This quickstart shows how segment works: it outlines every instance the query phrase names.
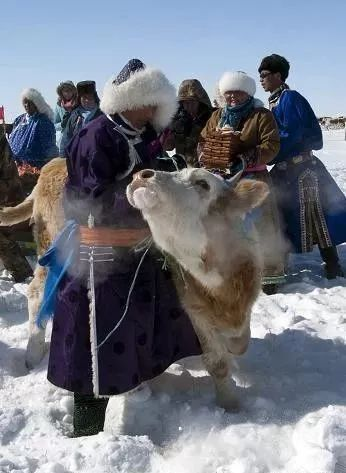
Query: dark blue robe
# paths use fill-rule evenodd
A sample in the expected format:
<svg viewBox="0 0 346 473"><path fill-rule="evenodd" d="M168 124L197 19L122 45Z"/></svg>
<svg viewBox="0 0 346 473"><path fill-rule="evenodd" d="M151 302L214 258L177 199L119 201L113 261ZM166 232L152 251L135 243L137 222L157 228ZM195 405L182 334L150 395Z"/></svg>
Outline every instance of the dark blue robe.
<svg viewBox="0 0 346 473"><path fill-rule="evenodd" d="M118 394L131 390L141 383L162 373L170 364L184 357L201 353L200 346L189 319L180 305L170 271L163 268L165 260L156 249L152 248L143 261L130 300L129 310L119 328L98 351L99 383L99 394L104 395ZM107 116L103 115L93 121L79 132L72 140L67 150L68 181L66 185L65 204L66 217L86 226L90 212L95 218L95 225L109 226L119 228L142 228L146 226L139 211L131 207L126 199L125 190L134 173L141 169L156 166L148 156L146 137L136 147L141 160L127 177L118 179L129 167L129 151L127 140L116 131L114 124ZM87 292L88 262L77 261L62 281L59 287L53 323L48 373L48 378L53 384L71 391L87 394L93 394L89 318L89 303ZM95 263L97 343L101 342L117 323L123 314L130 286L140 259L144 252L115 248L113 252L114 262ZM115 116L117 123L122 123L120 117Z"/></svg>

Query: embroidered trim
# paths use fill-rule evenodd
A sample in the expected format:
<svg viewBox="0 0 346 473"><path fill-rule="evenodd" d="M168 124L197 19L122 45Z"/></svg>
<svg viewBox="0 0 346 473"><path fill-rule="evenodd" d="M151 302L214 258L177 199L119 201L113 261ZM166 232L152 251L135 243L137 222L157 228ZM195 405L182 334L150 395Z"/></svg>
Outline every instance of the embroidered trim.
<svg viewBox="0 0 346 473"><path fill-rule="evenodd" d="M333 245L332 244L320 199L319 188L319 184L317 174L310 169L306 169L298 178L299 192L300 217L301 235L301 242L302 252L307 252L312 251L314 243L317 243L322 249Z"/></svg>
<svg viewBox="0 0 346 473"><path fill-rule="evenodd" d="M141 143L142 139L139 134L140 130L136 131L128 130L123 127L115 122L110 116L111 115L106 115L109 120L115 125L114 130L117 132L127 141L129 149L129 157L130 163L127 169L122 173L117 176L117 180L121 180L128 176L132 171L136 165L142 163L142 161L134 145ZM128 134L135 134L131 139L127 134Z"/></svg>
<svg viewBox="0 0 346 473"><path fill-rule="evenodd" d="M284 284L286 281L286 276L284 275L280 275L276 276L262 276L262 285L277 284Z"/></svg>

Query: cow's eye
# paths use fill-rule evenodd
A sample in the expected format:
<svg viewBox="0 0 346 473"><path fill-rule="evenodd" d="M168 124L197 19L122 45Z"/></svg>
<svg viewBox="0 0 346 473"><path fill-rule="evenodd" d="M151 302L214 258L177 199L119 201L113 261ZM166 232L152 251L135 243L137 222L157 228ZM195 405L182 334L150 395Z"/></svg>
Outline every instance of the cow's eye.
<svg viewBox="0 0 346 473"><path fill-rule="evenodd" d="M208 182L206 180L202 179L195 181L195 185L203 189L204 190L208 191L210 190L210 186Z"/></svg>

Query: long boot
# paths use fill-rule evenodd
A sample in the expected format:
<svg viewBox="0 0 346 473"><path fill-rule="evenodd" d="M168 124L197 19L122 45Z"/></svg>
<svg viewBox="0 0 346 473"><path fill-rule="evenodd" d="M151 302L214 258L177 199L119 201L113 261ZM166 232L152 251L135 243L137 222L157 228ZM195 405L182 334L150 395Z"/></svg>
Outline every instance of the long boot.
<svg viewBox="0 0 346 473"><path fill-rule="evenodd" d="M334 279L337 277L344 277L344 273L340 265L338 254L335 246L324 248L319 248L322 259L325 263L325 275L327 279Z"/></svg>
<svg viewBox="0 0 346 473"><path fill-rule="evenodd" d="M74 393L74 406L73 425L74 431L73 436L75 437L95 435L102 431L103 431L105 418L105 414L108 402L108 398L96 398L92 395L85 395L77 393Z"/></svg>

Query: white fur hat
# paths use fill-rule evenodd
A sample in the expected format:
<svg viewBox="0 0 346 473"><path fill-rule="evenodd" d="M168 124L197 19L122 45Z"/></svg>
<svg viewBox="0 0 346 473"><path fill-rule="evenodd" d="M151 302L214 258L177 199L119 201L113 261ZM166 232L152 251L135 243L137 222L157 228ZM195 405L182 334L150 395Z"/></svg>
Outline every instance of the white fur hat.
<svg viewBox="0 0 346 473"><path fill-rule="evenodd" d="M154 120L154 126L159 129L163 129L169 124L177 109L177 101L175 88L168 80L164 74L160 71L151 67L147 67L139 60L135 59L130 61L115 79L111 78L106 84L103 93L100 105L101 110L107 114L113 114L146 106L157 106L157 111Z"/></svg>
<svg viewBox="0 0 346 473"><path fill-rule="evenodd" d="M229 91L241 91L246 92L249 96L254 97L256 90L256 84L254 79L253 79L245 73L241 71L237 71L235 72L225 72L222 76L219 82L219 89L222 95Z"/></svg>
<svg viewBox="0 0 346 473"><path fill-rule="evenodd" d="M31 88L27 88L22 91L21 96L22 102L24 98L33 102L37 109L39 113L45 114L52 122L54 118L54 114L53 111L46 101L44 99L40 92L35 89Z"/></svg>

